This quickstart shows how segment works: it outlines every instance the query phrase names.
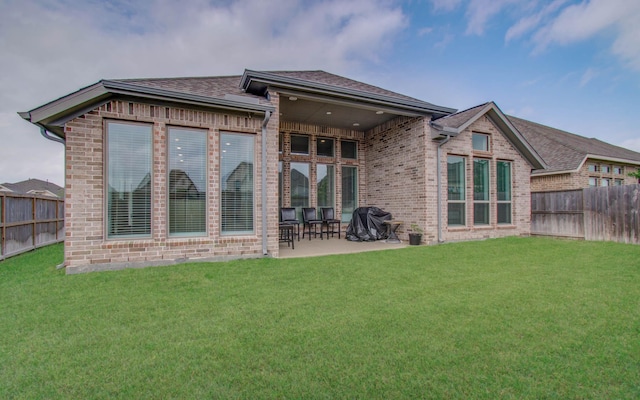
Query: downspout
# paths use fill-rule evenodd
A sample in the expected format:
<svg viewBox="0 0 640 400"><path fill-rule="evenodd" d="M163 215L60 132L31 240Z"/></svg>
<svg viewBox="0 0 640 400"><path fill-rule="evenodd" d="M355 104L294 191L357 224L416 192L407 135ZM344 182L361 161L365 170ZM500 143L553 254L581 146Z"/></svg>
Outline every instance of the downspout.
<svg viewBox="0 0 640 400"><path fill-rule="evenodd" d="M268 231L267 222L267 125L271 116L271 111L266 111L262 126L262 135L261 158L262 156L261 164L262 172L261 176L262 182L261 181L262 201L262 252L265 257L268 253L268 239L267 235Z"/></svg>
<svg viewBox="0 0 640 400"><path fill-rule="evenodd" d="M442 206L441 169L441 160L442 146L448 142L451 138L451 134L447 134L445 139L438 144L437 151L437 208L438 230L438 243L443 243L442 234Z"/></svg>
<svg viewBox="0 0 640 400"><path fill-rule="evenodd" d="M42 136L49 140L65 145L65 140L57 136L53 135L50 134L44 127L40 126L40 132Z"/></svg>
<svg viewBox="0 0 640 400"><path fill-rule="evenodd" d="M46 129L46 128L38 124L35 124L40 127L40 132L43 137L47 139L55 142L60 143L64 146L65 146L65 153L66 151L66 144L65 139L59 137L54 135L51 135ZM66 259L64 259L62 263L56 266L56 269L60 269L65 267L66 265ZM66 190L66 182L65 182L64 186ZM65 165L66 163L66 156L65 158ZM66 177L65 176L65 181L66 181Z"/></svg>

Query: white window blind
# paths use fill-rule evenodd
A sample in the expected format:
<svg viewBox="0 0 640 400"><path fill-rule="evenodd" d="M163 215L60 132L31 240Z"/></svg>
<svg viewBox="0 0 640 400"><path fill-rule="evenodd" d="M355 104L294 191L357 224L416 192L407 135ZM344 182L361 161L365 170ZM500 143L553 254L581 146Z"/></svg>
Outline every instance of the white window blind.
<svg viewBox="0 0 640 400"><path fill-rule="evenodd" d="M254 223L254 135L222 133L220 137L220 158L221 182L221 221L223 234L244 234L253 233Z"/></svg>
<svg viewBox="0 0 640 400"><path fill-rule="evenodd" d="M107 237L111 238L122 237L147 237L151 235L152 152L152 126L148 125L108 122L107 128Z"/></svg>
<svg viewBox="0 0 640 400"><path fill-rule="evenodd" d="M176 128L169 128L168 139L169 174L168 178L169 236L206 235L206 189L207 143L207 131Z"/></svg>

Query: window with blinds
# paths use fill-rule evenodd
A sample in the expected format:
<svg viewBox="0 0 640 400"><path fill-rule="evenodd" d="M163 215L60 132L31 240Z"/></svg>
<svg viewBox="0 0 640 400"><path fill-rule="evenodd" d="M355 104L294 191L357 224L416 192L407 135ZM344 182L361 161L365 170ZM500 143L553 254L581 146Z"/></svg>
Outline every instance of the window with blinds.
<svg viewBox="0 0 640 400"><path fill-rule="evenodd" d="M254 232L254 135L221 133L220 138L221 203L221 234L248 234Z"/></svg>
<svg viewBox="0 0 640 400"><path fill-rule="evenodd" d="M107 147L107 238L134 237L149 237L151 233L152 207L151 203L152 183L152 126L147 124L108 122L106 135Z"/></svg>
<svg viewBox="0 0 640 400"><path fill-rule="evenodd" d="M458 156L447 156L447 182L448 188L447 192L448 206L448 226L454 226L458 225L462 226L466 225L466 188L465 165L465 158Z"/></svg>
<svg viewBox="0 0 640 400"><path fill-rule="evenodd" d="M169 236L199 236L206 235L206 193L207 181L206 177L207 155L207 131L169 127L168 132L168 164L169 168L168 181L168 202Z"/></svg>

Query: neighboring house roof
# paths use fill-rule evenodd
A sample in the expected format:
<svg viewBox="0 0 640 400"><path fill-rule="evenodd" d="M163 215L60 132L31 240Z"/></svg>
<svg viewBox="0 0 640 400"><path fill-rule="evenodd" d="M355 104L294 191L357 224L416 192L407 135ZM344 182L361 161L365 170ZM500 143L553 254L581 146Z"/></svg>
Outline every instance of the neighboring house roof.
<svg viewBox="0 0 640 400"><path fill-rule="evenodd" d="M435 130L434 139L443 139L448 136L456 136L462 132L480 118L485 115L499 128L507 138L529 162L534 169L542 169L546 167L544 160L538 153L536 148L521 134L494 102L489 102L431 121L431 125Z"/></svg>
<svg viewBox="0 0 640 400"><path fill-rule="evenodd" d="M15 183L3 183L0 187L4 187L10 191L20 194L30 194L45 195L55 197L64 198L64 189L56 184L38 179L30 179Z"/></svg>
<svg viewBox="0 0 640 400"><path fill-rule="evenodd" d="M640 153L607 143L594 138L588 138L512 116L507 116L512 123L533 146L549 166L546 170L534 171L534 174L549 174L573 172L579 170L588 158L640 165Z"/></svg>

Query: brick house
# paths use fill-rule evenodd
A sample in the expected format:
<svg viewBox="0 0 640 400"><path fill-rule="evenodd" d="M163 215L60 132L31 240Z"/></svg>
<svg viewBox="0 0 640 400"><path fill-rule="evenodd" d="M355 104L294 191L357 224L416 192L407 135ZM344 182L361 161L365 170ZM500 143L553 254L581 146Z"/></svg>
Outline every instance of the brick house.
<svg viewBox="0 0 640 400"><path fill-rule="evenodd" d="M217 260L278 255L278 207L334 207L337 217L348 223L356 207L378 206L404 222L398 232L405 241L412 223L422 227L426 243L528 234L530 225L530 172L546 165L494 102L460 112L322 71L265 72L246 70L242 76L152 79L104 80L20 115L40 128L43 135L66 144L65 263L68 273L133 266L166 264L189 259Z"/></svg>
<svg viewBox="0 0 640 400"><path fill-rule="evenodd" d="M535 149L547 164L547 169L533 171L531 178L531 192L571 190L597 186L623 185L639 183L637 178L629 177L628 173L640 169L640 153L606 143L594 138L588 138L515 117L508 116L512 123Z"/></svg>

